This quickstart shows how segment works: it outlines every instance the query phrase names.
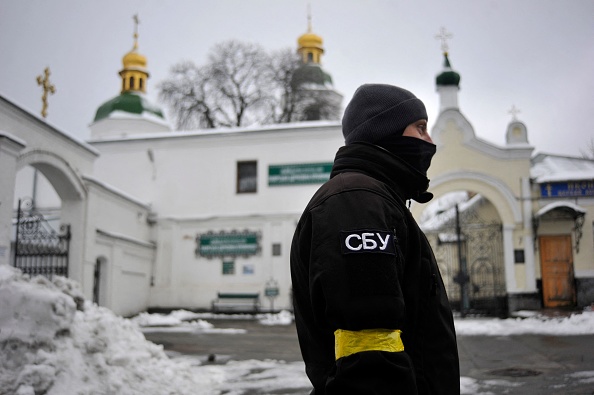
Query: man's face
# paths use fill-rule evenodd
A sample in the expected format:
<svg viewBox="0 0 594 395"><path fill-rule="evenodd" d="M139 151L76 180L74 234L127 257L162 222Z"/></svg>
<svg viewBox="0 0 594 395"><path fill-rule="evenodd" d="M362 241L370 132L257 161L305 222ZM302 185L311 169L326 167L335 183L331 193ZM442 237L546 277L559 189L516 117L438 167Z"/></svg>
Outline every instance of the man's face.
<svg viewBox="0 0 594 395"><path fill-rule="evenodd" d="M427 120L421 119L407 126L403 132L403 136L415 137L430 143L434 143L433 142L427 130Z"/></svg>

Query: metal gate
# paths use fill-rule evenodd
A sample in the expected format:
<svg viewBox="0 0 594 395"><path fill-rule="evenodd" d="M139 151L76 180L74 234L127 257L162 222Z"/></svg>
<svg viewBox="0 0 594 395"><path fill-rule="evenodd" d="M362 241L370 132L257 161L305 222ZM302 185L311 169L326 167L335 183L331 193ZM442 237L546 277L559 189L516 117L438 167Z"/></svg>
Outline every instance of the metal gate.
<svg viewBox="0 0 594 395"><path fill-rule="evenodd" d="M68 277L68 269L69 242L71 237L69 225L61 225L59 233L53 229L45 218L35 210L31 200L22 202L19 200L14 248L14 266L30 276L41 275L51 279L54 275Z"/></svg>
<svg viewBox="0 0 594 395"><path fill-rule="evenodd" d="M475 213L469 212L461 215L458 228L452 219L437 230L426 233L434 251L444 282L450 302L454 308L464 314L479 314L501 316L507 314L507 299L505 281L503 250L502 225L498 223L485 223Z"/></svg>

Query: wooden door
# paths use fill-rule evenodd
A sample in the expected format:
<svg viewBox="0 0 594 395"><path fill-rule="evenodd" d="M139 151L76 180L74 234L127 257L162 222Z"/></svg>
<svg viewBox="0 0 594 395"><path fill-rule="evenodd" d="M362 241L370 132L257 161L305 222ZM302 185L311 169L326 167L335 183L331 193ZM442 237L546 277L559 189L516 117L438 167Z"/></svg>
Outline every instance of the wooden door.
<svg viewBox="0 0 594 395"><path fill-rule="evenodd" d="M571 240L571 236L540 236L540 254L541 264L542 284L544 307L554 307L571 306L575 305L576 296L575 292L572 251Z"/></svg>

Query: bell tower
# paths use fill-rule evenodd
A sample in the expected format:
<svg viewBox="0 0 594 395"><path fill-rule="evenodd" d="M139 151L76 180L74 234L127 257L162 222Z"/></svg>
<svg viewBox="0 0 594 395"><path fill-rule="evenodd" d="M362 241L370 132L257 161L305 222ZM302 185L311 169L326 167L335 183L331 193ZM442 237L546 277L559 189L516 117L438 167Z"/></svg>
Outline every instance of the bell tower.
<svg viewBox="0 0 594 395"><path fill-rule="evenodd" d="M122 79L122 93L132 91L146 93L146 83L149 77L148 71L146 67L147 63L147 58L138 52L138 30L139 20L137 14L134 17L135 26L134 31L134 42L132 50L125 55L122 60L123 68L119 73Z"/></svg>

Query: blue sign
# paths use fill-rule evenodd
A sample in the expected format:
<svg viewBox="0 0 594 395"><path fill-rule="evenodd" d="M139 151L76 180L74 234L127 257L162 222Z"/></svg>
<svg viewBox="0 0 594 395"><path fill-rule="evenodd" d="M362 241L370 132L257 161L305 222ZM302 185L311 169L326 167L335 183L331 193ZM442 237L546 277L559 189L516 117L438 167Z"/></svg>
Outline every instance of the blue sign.
<svg viewBox="0 0 594 395"><path fill-rule="evenodd" d="M594 180L585 180L583 181L553 182L540 184L541 197L577 197L594 196Z"/></svg>

